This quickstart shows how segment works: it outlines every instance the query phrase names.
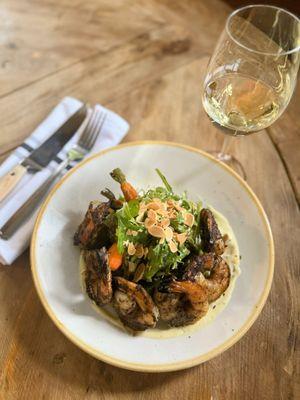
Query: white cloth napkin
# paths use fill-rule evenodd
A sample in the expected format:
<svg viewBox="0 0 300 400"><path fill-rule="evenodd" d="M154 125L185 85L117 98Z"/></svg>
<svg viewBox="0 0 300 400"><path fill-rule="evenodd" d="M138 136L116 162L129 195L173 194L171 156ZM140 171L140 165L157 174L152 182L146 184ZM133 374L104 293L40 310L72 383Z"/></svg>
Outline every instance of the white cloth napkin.
<svg viewBox="0 0 300 400"><path fill-rule="evenodd" d="M82 106L82 102L74 98L66 97L59 103L47 117L34 131L25 141L22 145L15 150L12 155L5 160L0 167L0 177L6 174L13 167L29 155L32 150L36 148L50 136L72 115ZM46 168L39 172L34 174L27 174L21 181L11 194L0 204L0 226L3 226L13 214L30 196L55 170L60 162L66 158L67 151L78 138L82 130L82 126L58 155ZM38 210L31 215L31 216L8 241L0 239L0 263L7 265L11 264L29 245L31 235ZM119 143L127 133L129 126L125 120L113 112L99 105L94 106L106 111L106 117L99 136L90 154L115 145Z"/></svg>

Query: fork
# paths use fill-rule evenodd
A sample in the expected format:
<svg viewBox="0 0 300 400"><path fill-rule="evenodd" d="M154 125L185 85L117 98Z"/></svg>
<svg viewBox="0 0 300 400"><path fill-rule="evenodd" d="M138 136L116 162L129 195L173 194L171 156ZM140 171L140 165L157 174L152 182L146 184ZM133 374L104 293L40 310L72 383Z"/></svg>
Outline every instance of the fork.
<svg viewBox="0 0 300 400"><path fill-rule="evenodd" d="M85 127L77 143L75 143L67 153L67 158L59 166L56 170L26 201L9 219L0 229L0 235L1 239L8 240L25 220L30 216L36 207L47 192L52 184L61 173L67 168L72 167L70 162L80 162L90 151L94 145L101 131L107 114L105 112L94 109L91 114Z"/></svg>

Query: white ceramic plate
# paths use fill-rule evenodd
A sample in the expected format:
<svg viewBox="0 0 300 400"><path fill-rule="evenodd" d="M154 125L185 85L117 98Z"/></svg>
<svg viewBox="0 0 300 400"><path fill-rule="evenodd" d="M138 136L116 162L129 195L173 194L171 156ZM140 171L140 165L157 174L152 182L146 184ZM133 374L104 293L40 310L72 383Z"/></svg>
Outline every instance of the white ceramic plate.
<svg viewBox="0 0 300 400"><path fill-rule="evenodd" d="M223 352L240 339L250 327L258 316L267 298L271 286L274 263L274 249L272 235L267 218L257 198L245 182L230 169L203 152L193 148L177 144L164 142L138 142L119 146L95 155L74 168L54 187L40 211L34 230L31 247L31 258L33 277L40 298L47 312L57 326L66 336L83 350L97 358L117 366L133 370L158 372L183 369L203 362ZM114 167L119 167L126 173L128 180L139 188L156 185L160 182L153 168L159 168L164 172L176 191L180 192L187 190L191 198L201 198L228 218L237 238L242 258L240 266L242 272L238 279L230 302L212 323L187 335L164 339L131 336L117 328L103 318L91 307L91 303L81 291L78 268L79 250L72 245L72 237L91 200L99 198L100 190L106 187L119 191L118 185L110 178L109 173Z"/></svg>

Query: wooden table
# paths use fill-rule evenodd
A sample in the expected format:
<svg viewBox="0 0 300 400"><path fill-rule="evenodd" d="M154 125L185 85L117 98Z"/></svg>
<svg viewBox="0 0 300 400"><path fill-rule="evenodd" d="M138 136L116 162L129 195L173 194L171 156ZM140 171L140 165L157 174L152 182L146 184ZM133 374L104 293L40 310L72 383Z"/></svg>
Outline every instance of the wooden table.
<svg viewBox="0 0 300 400"><path fill-rule="evenodd" d="M220 148L223 139L204 114L200 99L200 88L208 58L230 10L228 6L217 0L204 1L196 0L113 0L2 0L0 7L1 18L0 87L0 152L2 160L25 138L63 96L72 95L92 103L99 102L124 116L132 126L126 141L145 139L162 139L180 142L206 149ZM300 146L299 89L285 114L273 126L262 133L242 140L235 140L233 151L246 167L249 183L262 201L272 225L276 249L276 263L274 281L268 301L258 320L242 340L223 354L204 364L185 371L157 374L131 372L115 368L90 357L67 340L53 324L42 307L33 285L27 251L10 267L0 266L0 399L73 399L202 399L206 400L233 399L295 399L299 394L299 343L297 337L299 322L299 254L300 220L297 202L300 197L300 181L299 160Z"/></svg>

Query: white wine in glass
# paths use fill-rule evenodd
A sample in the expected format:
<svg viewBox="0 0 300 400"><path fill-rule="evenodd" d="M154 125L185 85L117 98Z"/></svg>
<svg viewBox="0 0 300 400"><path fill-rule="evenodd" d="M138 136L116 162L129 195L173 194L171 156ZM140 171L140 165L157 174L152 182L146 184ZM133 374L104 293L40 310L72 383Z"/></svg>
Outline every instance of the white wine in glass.
<svg viewBox="0 0 300 400"><path fill-rule="evenodd" d="M280 94L273 88L262 81L240 73L228 73L219 77L215 77L205 88L204 102L206 111L213 120L223 126L229 128L230 132L235 135L244 135L264 129L273 123L279 116L284 109L289 99L290 92L288 88Z"/></svg>
<svg viewBox="0 0 300 400"><path fill-rule="evenodd" d="M209 63L204 83L203 98L203 105L206 112L215 125L227 134L235 136L245 136L263 129L269 126L283 113L291 98L295 87L300 58L300 21L295 15L278 7L263 5L254 5L244 7L235 11L228 17L225 28L222 33ZM223 149L217 153L217 158L230 164L241 172L241 165L230 155Z"/></svg>

